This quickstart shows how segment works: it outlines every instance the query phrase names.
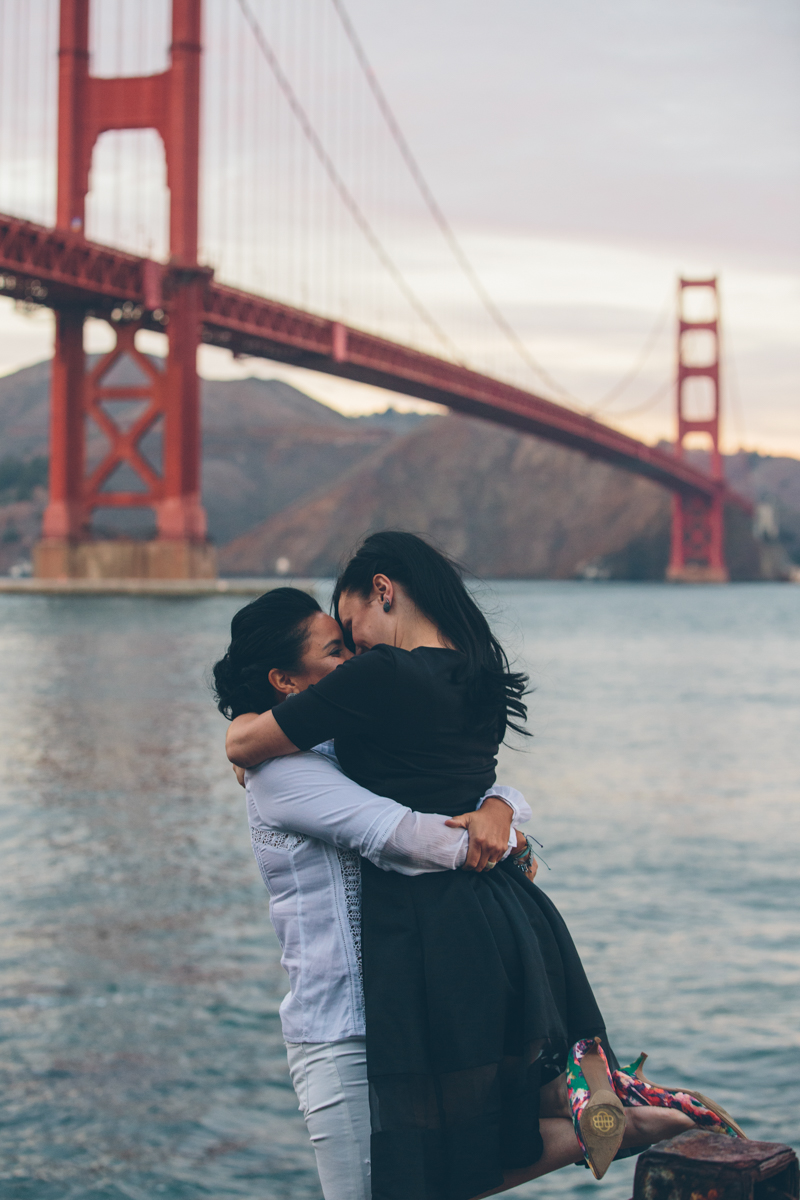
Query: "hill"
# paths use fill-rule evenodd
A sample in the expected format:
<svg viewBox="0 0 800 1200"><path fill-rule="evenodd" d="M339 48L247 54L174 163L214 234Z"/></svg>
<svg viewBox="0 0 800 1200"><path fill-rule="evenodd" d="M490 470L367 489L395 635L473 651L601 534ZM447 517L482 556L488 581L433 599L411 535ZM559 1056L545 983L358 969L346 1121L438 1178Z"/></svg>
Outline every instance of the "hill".
<svg viewBox="0 0 800 1200"><path fill-rule="evenodd" d="M210 535L216 543L224 543L317 488L333 482L355 464L427 419L423 415L394 412L350 419L280 380L249 379L238 381L201 380L203 448L203 498L208 514ZM0 379L0 461L27 462L48 452L50 362L45 361ZM0 542L0 571L8 570L11 560L27 552L35 537L44 498L43 494L27 509L5 514L21 544ZM97 533L153 534L152 515L148 512L105 510L95 517ZM98 460L107 444L99 430L89 431L89 461ZM160 437L156 432L145 439L144 450L157 465L160 461ZM115 372L115 383L136 382L136 376L123 363ZM0 500L17 502L22 497L5 495Z"/></svg>
<svg viewBox="0 0 800 1200"><path fill-rule="evenodd" d="M654 483L559 447L476 420L450 414L379 450L330 487L323 487L220 549L220 568L229 575L274 573L278 559L288 559L292 573L330 576L360 536L372 530L392 526L425 534L477 574L488 578L569 578L577 576L646 579L663 579L669 555L670 496ZM726 553L733 578L755 578L762 574L759 549L751 537L749 520L737 512L729 513ZM794 464L800 480L800 463Z"/></svg>
<svg viewBox="0 0 800 1200"><path fill-rule="evenodd" d="M225 574L271 575L279 559L288 559L293 573L330 574L357 538L370 529L394 525L428 534L479 575L501 578L575 577L663 578L669 547L669 495L645 480L536 439L459 416L428 417L393 412L358 418L347 418L282 381L253 379L202 382L203 492L211 535L220 547L220 565ZM45 500L49 363L41 363L0 380L0 573L30 554ZM730 482L755 500L770 502L777 516L785 548L800 563L800 461L741 453L726 460ZM735 578L761 577L765 569L744 517L733 514L728 522L728 558ZM153 532L141 524L142 514L105 511L96 516L97 532ZM90 439L90 456L101 453L105 442L99 431ZM161 455L158 436L154 434L147 449L156 463Z"/></svg>

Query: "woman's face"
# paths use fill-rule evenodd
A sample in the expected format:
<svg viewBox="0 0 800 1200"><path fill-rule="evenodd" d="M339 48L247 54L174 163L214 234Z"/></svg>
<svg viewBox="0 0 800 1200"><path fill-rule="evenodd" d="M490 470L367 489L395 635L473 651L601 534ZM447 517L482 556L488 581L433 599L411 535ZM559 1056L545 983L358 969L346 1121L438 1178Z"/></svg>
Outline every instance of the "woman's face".
<svg viewBox="0 0 800 1200"><path fill-rule="evenodd" d="M355 648L355 653L359 654L379 644L393 644L396 618L393 610L387 613L383 609L385 594L374 587L372 594L366 598L351 592L343 592L339 598L338 609L339 620L345 633Z"/></svg>
<svg viewBox="0 0 800 1200"><path fill-rule="evenodd" d="M320 612L315 614L308 620L306 646L302 658L300 672L293 672L292 679L297 689L301 691L318 682L342 663L353 656L351 651L345 645L342 630L337 622L329 615Z"/></svg>

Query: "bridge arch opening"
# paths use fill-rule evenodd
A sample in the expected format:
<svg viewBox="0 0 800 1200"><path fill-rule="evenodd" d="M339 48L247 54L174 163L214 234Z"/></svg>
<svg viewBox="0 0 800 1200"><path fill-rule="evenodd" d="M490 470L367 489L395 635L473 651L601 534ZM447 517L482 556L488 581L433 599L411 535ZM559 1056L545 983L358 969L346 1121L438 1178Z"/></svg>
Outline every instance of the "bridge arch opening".
<svg viewBox="0 0 800 1200"><path fill-rule="evenodd" d="M142 354L156 360L165 360L168 353L168 340L166 334L146 329L137 329L134 338L134 347Z"/></svg>
<svg viewBox="0 0 800 1200"><path fill-rule="evenodd" d="M89 49L92 75L101 78L133 77L158 73L168 70L170 35L171 0L137 0L134 4L92 3L89 8Z"/></svg>
<svg viewBox="0 0 800 1200"><path fill-rule="evenodd" d="M100 135L93 149L89 191L86 197L86 237L144 257L164 261L168 258L170 196L167 184L166 157L162 140L155 129L108 130Z"/></svg>
<svg viewBox="0 0 800 1200"><path fill-rule="evenodd" d="M712 367L717 360L717 337L711 330L691 329L682 331L681 340L681 360L685 365L693 367Z"/></svg>
<svg viewBox="0 0 800 1200"><path fill-rule="evenodd" d="M683 383L682 394L682 409L684 418L689 421L709 421L714 418L716 402L716 389L713 379L708 376L686 378ZM695 435L687 434L687 438Z"/></svg>
<svg viewBox="0 0 800 1200"><path fill-rule="evenodd" d="M718 318L716 290L713 286L696 285L689 280L689 285L681 289L681 314L684 320L692 322L709 322Z"/></svg>

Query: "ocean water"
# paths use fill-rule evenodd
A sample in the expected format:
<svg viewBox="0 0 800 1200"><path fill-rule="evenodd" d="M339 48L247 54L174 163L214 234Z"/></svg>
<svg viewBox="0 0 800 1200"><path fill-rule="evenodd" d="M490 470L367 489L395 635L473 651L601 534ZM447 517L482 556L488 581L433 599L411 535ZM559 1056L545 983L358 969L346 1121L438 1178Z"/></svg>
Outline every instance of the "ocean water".
<svg viewBox="0 0 800 1200"><path fill-rule="evenodd" d="M0 601L0 1193L4 1200L223 1200L320 1200L313 1158L289 1081L277 1012L286 985L261 883L250 849L243 800L223 755L224 722L209 699L208 668L224 647L236 599L2 597ZM735 1113L751 1137L800 1144L800 589L779 584L700 588L613 584L509 583L481 589L503 639L531 671L530 743L502 753L499 777L526 792L549 867L538 878L568 918L621 1058L648 1050L652 1078L701 1087ZM516 1190L520 1198L600 1195L610 1200L630 1197L633 1163L615 1164L600 1184L575 1167Z"/></svg>

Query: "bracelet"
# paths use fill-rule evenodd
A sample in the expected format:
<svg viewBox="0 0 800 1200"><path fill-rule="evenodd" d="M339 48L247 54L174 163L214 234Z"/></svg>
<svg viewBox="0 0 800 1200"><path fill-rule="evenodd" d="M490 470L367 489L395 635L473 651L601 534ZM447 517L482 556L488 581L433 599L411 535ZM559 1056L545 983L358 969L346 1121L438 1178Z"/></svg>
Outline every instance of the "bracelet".
<svg viewBox="0 0 800 1200"><path fill-rule="evenodd" d="M524 834L527 843L526 849L517 854L510 854L511 861L524 873L527 873L534 858L540 863L544 865L549 872L550 868L546 861L541 857L541 843L535 838L528 834ZM538 850L533 848L538 846Z"/></svg>
<svg viewBox="0 0 800 1200"><path fill-rule="evenodd" d="M527 834L525 834L526 845L524 850L511 856L513 863L525 873L528 869L533 856L534 840Z"/></svg>

